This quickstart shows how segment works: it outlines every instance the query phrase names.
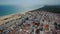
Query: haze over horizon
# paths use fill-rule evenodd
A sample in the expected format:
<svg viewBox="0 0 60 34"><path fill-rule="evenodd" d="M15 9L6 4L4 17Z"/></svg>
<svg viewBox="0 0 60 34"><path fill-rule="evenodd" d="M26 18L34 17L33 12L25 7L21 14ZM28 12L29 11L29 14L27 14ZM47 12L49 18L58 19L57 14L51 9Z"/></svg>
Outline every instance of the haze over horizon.
<svg viewBox="0 0 60 34"><path fill-rule="evenodd" d="M27 10L30 9L43 7L45 5L60 5L60 0L0 0L0 5L15 5L21 7ZM28 9L26 9L26 8L27 8Z"/></svg>
<svg viewBox="0 0 60 34"><path fill-rule="evenodd" d="M20 5L19 6L24 8L28 8L36 6L38 6L43 5L41 6L48 5L60 5L60 0L0 0L0 5L18 5L16 6Z"/></svg>
<svg viewBox="0 0 60 34"><path fill-rule="evenodd" d="M0 0L0 5L19 5L24 7L29 6L27 7L38 5L60 5L60 0Z"/></svg>

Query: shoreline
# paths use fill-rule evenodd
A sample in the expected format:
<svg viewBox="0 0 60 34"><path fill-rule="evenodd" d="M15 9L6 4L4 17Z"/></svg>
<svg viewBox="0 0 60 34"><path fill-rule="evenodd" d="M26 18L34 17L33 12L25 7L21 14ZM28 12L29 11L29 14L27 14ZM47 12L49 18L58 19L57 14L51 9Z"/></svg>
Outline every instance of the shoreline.
<svg viewBox="0 0 60 34"><path fill-rule="evenodd" d="M2 16L0 16L0 25L5 24L5 23L14 19L22 18L21 17L21 15L25 15L26 12L29 12L27 11L21 11L23 12L18 12L13 14ZM30 11L32 10L28 10Z"/></svg>
<svg viewBox="0 0 60 34"><path fill-rule="evenodd" d="M8 21L15 19L21 18L21 16L26 14L26 12L32 11L36 10L34 9L31 10L19 12L12 14L4 16L0 16L0 25L3 24ZM43 12L44 12L44 11L43 10ZM50 12L49 11L49 13L50 13ZM55 14L55 13L54 12L54 14Z"/></svg>

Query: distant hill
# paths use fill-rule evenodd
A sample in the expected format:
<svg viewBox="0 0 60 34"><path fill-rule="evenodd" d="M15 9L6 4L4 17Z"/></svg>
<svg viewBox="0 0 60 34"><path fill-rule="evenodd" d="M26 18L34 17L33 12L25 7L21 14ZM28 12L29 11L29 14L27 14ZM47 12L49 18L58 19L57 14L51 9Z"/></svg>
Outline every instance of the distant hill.
<svg viewBox="0 0 60 34"><path fill-rule="evenodd" d="M57 5L53 6L45 6L41 8L37 9L38 10L44 10L50 12L56 13L60 13L60 5L55 6Z"/></svg>

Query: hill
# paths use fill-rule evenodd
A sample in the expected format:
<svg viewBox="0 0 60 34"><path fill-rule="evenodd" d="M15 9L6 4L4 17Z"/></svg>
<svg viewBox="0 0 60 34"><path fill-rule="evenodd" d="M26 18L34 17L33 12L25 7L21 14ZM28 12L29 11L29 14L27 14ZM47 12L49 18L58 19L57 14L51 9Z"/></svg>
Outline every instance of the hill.
<svg viewBox="0 0 60 34"><path fill-rule="evenodd" d="M47 5L43 7L36 10L42 10L55 13L60 13L60 5L56 5L54 6L55 5L51 6Z"/></svg>

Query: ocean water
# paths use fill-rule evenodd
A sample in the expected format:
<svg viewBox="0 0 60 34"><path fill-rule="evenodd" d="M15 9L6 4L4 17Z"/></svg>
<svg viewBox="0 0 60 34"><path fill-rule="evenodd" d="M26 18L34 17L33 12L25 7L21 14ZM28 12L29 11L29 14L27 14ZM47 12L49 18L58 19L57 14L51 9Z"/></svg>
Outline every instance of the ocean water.
<svg viewBox="0 0 60 34"><path fill-rule="evenodd" d="M3 16L11 14L22 11L22 8L17 6L7 5L0 5L0 16Z"/></svg>
<svg viewBox="0 0 60 34"><path fill-rule="evenodd" d="M32 10L37 9L43 7L43 5L38 5L37 7L37 5L35 6L25 7L26 6L22 7L24 6L20 7L22 6L10 5L0 5L0 16L3 16L13 14L19 12L29 11Z"/></svg>

